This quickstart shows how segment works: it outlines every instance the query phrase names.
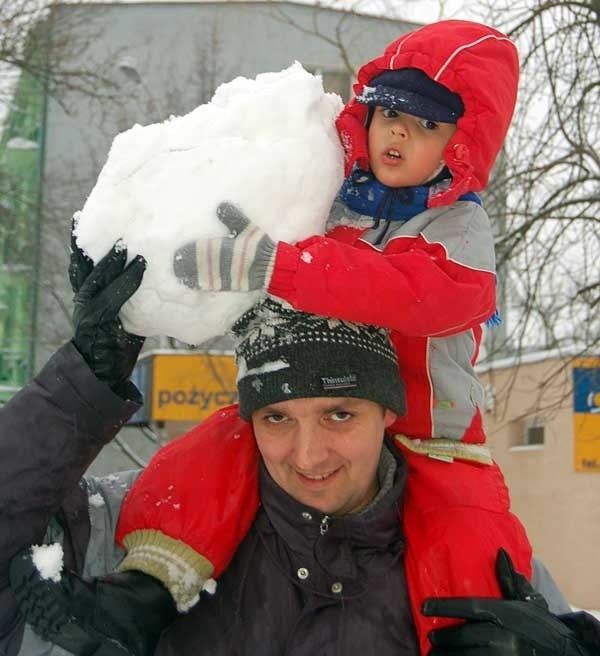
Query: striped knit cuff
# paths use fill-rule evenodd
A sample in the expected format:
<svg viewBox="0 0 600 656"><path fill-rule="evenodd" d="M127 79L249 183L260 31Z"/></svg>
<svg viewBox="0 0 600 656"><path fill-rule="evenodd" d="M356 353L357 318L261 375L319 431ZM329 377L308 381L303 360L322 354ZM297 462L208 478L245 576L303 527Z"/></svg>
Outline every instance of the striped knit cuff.
<svg viewBox="0 0 600 656"><path fill-rule="evenodd" d="M167 587L175 602L179 612L186 612L198 601L201 590L214 571L214 567L209 560L182 542L153 529L142 529L128 534L123 541L128 553L119 566L119 571L135 570L143 572L159 580Z"/></svg>

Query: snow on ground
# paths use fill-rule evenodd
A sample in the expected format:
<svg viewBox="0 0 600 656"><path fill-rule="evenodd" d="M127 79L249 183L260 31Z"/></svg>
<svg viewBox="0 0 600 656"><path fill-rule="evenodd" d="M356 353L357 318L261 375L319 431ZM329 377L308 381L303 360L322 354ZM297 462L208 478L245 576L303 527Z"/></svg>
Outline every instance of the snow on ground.
<svg viewBox="0 0 600 656"><path fill-rule="evenodd" d="M141 288L123 308L122 315L126 329L140 335L165 334L193 344L225 333L236 318L253 304L258 293L229 292L217 294L188 289L173 275L173 260L176 249L198 238L227 236L227 230L216 217L216 207L226 200L236 205L275 240L293 241L324 232L327 215L343 179L343 155L334 121L343 104L337 95L324 93L321 79L308 73L297 63L282 72L261 74L252 80L241 77L219 87L210 102L181 117L144 127L137 125L115 138L107 161L90 196L83 207L76 229L78 243L96 262L121 238L127 244L129 258L142 253L148 263Z"/></svg>

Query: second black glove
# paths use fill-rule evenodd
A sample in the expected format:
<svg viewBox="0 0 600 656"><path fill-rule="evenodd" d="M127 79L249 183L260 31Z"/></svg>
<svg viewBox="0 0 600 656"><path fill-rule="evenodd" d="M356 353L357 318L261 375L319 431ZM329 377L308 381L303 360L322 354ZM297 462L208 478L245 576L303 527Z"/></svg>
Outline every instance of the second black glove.
<svg viewBox="0 0 600 656"><path fill-rule="evenodd" d="M504 599L484 598L432 598L425 601L422 610L424 615L465 619L465 623L433 631L429 636L432 646L428 656L594 656L592 652L560 618L549 612L546 601L530 584L523 575L515 571L511 560L506 551L499 549L496 563L496 573Z"/></svg>

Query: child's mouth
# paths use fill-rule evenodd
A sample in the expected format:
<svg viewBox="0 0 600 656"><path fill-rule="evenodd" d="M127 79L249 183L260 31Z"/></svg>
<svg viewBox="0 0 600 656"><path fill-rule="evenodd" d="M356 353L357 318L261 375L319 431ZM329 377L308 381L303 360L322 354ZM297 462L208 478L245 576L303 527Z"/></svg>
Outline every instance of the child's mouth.
<svg viewBox="0 0 600 656"><path fill-rule="evenodd" d="M391 149L386 152L386 156L396 160L402 159L401 155L397 150Z"/></svg>

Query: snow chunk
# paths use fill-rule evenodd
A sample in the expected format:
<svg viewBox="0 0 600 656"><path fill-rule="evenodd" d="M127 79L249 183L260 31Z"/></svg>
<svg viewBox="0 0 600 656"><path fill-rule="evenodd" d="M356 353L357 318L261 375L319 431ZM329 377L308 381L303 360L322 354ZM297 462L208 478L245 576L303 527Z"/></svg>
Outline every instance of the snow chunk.
<svg viewBox="0 0 600 656"><path fill-rule="evenodd" d="M98 492L88 497L88 501L91 506L97 508L103 507L105 504L104 499L100 493Z"/></svg>
<svg viewBox="0 0 600 656"><path fill-rule="evenodd" d="M202 590L207 592L208 594L213 595L216 593L217 583L216 579L208 578L204 583L202 587Z"/></svg>
<svg viewBox="0 0 600 656"><path fill-rule="evenodd" d="M63 566L63 552L62 545L57 543L46 545L33 545L31 549L33 563L43 579L49 579L55 582L59 582Z"/></svg>
<svg viewBox="0 0 600 656"><path fill-rule="evenodd" d="M329 210L343 179L343 153L334 122L343 104L337 95L324 93L320 77L311 75L297 62L284 71L259 75L253 80L239 77L217 89L210 103L202 105L186 115L143 127L138 125L116 137L96 185L82 209L75 231L78 244L95 262L105 255L119 238L127 245L129 259L140 253L148 262L142 285L122 309L121 316L126 330L141 335L165 334L193 344L227 332L233 322L257 300L258 292L209 293L187 288L173 274L173 260L177 249L193 240L224 237L228 232L216 217L216 207L225 200L236 205L274 240L293 242L324 232Z"/></svg>

